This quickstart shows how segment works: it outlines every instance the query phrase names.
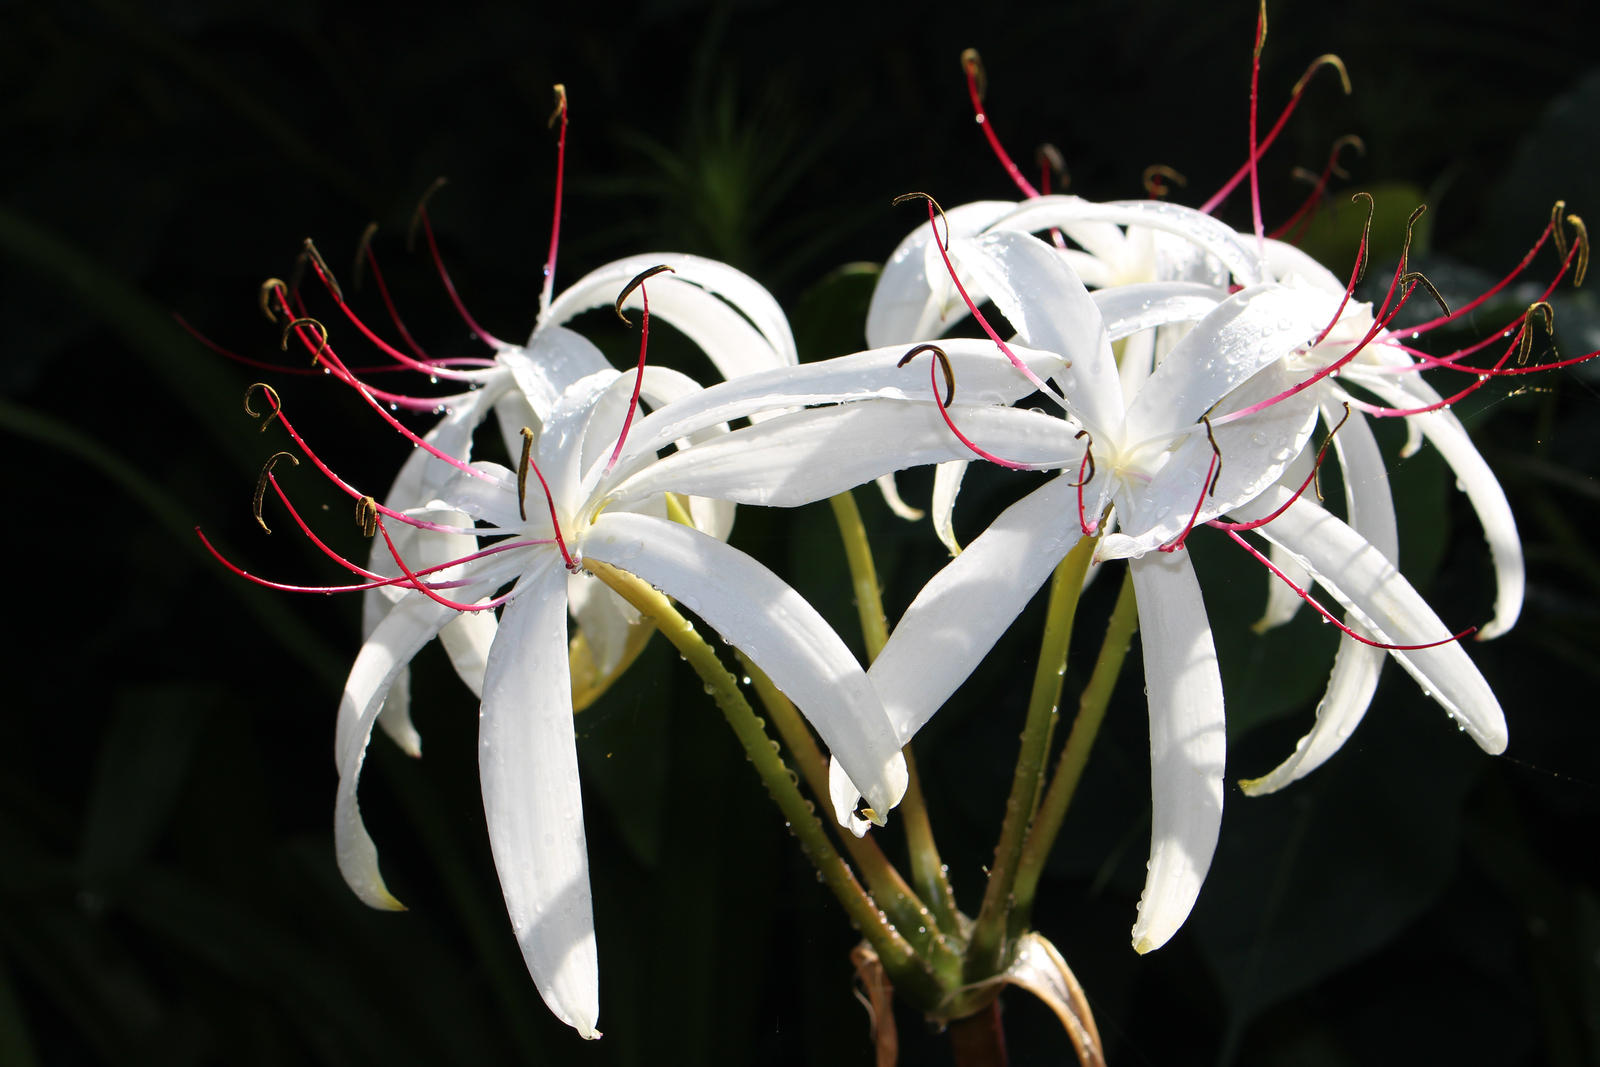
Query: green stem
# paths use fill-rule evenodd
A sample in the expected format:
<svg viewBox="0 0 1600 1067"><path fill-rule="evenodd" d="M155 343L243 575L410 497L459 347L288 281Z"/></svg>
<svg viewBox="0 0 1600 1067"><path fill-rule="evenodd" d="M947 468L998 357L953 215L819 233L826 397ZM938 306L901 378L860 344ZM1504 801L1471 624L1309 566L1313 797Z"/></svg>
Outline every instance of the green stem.
<svg viewBox="0 0 1600 1067"><path fill-rule="evenodd" d="M663 594L633 575L591 558L583 566L650 619L700 676L805 853L860 932L873 947L892 979L926 1002L936 1002L941 986L908 942L883 915L831 843L811 804L801 794L798 784L738 686L738 681L726 670L715 651Z"/></svg>
<svg viewBox="0 0 1600 1067"><path fill-rule="evenodd" d="M933 834L910 745L903 749L911 782L897 812L904 826L913 884L937 920L938 927L949 934L961 932L953 892ZM875 660L888 640L888 627L869 539L859 510L849 489L830 499L851 574L853 589L869 663Z"/></svg>
<svg viewBox="0 0 1600 1067"><path fill-rule="evenodd" d="M967 980L980 981L997 973L1004 965L1015 875L1025 837L1038 803L1064 676L1065 662L1080 594L1098 538L1085 535L1056 568L1052 583L1045 627L1028 712L1000 836L980 912L973 929L967 956Z"/></svg>
<svg viewBox="0 0 1600 1067"><path fill-rule="evenodd" d="M873 900L884 909L890 920L941 977L959 984L961 963L959 950L946 939L947 929L889 861L872 834L859 838L831 823L835 835L865 879ZM752 685L811 792L819 798L828 798L828 765L807 724L791 701L741 652L739 659L751 678Z"/></svg>
<svg viewBox="0 0 1600 1067"><path fill-rule="evenodd" d="M1048 789L1023 846L1014 889L1015 905L1013 932L1019 932L1028 922L1041 873L1078 785L1138 624L1138 613L1130 571L1125 577L1091 676L1081 696L1078 711Z"/></svg>

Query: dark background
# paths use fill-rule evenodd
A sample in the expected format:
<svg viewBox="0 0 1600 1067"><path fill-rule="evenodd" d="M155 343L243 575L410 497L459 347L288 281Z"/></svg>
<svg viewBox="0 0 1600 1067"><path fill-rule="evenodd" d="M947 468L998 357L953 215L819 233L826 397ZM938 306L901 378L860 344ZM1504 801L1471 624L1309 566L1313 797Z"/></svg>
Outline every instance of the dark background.
<svg viewBox="0 0 1600 1067"><path fill-rule="evenodd" d="M259 434L239 409L245 384L271 379L328 456L357 484L383 486L406 448L332 384L219 359L177 328L177 312L220 344L298 370L254 305L266 275L284 275L313 234L345 275L363 225L380 222L377 245L414 333L441 352L473 351L422 256L403 240L415 200L439 174L452 179L430 205L448 260L474 314L500 335L532 328L553 189L552 82L571 92L572 122L558 282L640 250L692 251L728 260L768 285L791 312L805 359L857 347L864 290L858 277L825 281L836 266L883 259L917 210L889 198L924 188L948 203L1015 195L972 126L958 56L982 49L995 128L1021 158L1052 140L1068 160L1074 191L1097 200L1141 195L1140 174L1152 162L1183 171L1200 203L1243 159L1253 5L451 5L424 18L313 0L145 5L120 0L0 9L0 425L14 515L7 523L12 634L0 717L0 1064L870 1063L866 1018L854 999L843 915L813 880L696 681L657 646L579 723L602 965L599 1044L587 1045L552 1020L528 980L503 914L475 791L474 703L431 648L418 660L415 706L428 757L414 764L378 738L368 763L363 802L403 916L366 911L341 884L331 858L333 708L359 629L355 600L266 594L228 575L197 544L200 524L236 558L262 573L305 582L338 581L325 562L290 532L268 538L248 515L259 464L282 439ZM1179 937L1153 957L1127 948L1148 835L1146 735L1137 666L1130 666L1041 894L1037 925L1072 962L1099 1015L1113 1063L1600 1063L1600 901L1593 858L1598 810L1596 475L1600 395L1588 370L1494 385L1460 411L1511 494L1530 558L1528 604L1518 629L1470 652L1497 689L1511 725L1511 750L1484 757L1392 666L1361 730L1308 780L1265 800L1230 789L1221 845L1198 908ZM1321 166L1334 137L1358 134L1368 151L1348 157L1352 188L1379 190L1399 218L1424 198L1431 205L1415 253L1447 296L1471 294L1510 267L1536 236L1556 195L1597 218L1598 71L1573 1L1274 5L1261 94L1269 117L1312 58L1342 54L1356 87L1320 75L1262 175L1269 219L1286 217L1307 188L1288 175ZM1230 777L1262 773L1308 728L1333 636L1309 620L1257 639L1264 578L1217 539L1193 539L1229 692ZM1038 628L1025 623L919 741L935 825L960 896L970 909L989 861ZM1405 570L1453 626L1485 618L1493 590L1476 522L1431 450L1395 466ZM735 541L773 563L854 638L842 560L826 509L741 517ZM900 526L859 492L876 533L891 615L940 563L925 529ZM1005 998L1016 1063L1056 1063L1071 1055L1045 1010L1018 994ZM1568 286L1556 310L1565 355L1598 348L1594 302ZM1017 488L1003 478L974 478L964 496L960 531L970 539ZM1089 592L1068 677L1085 678L1115 581ZM899 1017L906 1062L942 1062L943 1042L909 1012ZM1337 272L1353 250L1348 208L1311 240ZM347 551L358 538L334 497L302 467L295 492L341 509L324 524ZM602 315L590 335L618 352L633 342ZM1516 302L1473 319L1480 332L1514 315ZM1248 202L1234 198L1223 218L1248 226Z"/></svg>

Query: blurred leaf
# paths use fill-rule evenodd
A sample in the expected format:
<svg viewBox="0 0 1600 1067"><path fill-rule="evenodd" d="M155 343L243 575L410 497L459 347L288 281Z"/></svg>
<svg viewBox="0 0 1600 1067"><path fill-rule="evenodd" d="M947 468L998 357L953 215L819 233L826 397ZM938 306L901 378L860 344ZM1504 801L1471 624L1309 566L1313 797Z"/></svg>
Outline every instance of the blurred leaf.
<svg viewBox="0 0 1600 1067"><path fill-rule="evenodd" d="M1318 211L1297 243L1301 249L1326 266L1340 279L1347 278L1354 265L1368 215L1364 197L1352 202L1351 192L1368 192L1374 201L1368 252L1368 280L1374 280L1373 271L1378 264L1396 261L1404 244L1408 221L1413 211L1428 200L1422 189L1407 183L1375 183L1332 196ZM1428 249L1432 228L1431 213L1423 213L1413 229L1411 251L1414 256Z"/></svg>

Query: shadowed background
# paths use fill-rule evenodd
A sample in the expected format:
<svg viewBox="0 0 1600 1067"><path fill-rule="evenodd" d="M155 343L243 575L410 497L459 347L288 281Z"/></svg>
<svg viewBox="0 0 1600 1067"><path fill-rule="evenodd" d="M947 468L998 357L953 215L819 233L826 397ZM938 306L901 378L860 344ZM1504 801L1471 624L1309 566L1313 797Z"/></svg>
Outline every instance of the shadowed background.
<svg viewBox="0 0 1600 1067"><path fill-rule="evenodd" d="M256 473L283 435L261 435L239 407L246 384L265 378L341 474L382 488L408 447L335 383L304 375L255 306L262 278L287 275L308 234L344 278L367 221L410 328L436 354L479 354L405 230L419 196L438 175L451 179L429 208L456 281L475 317L509 339L532 329L554 184L551 83L567 84L572 114L558 287L613 257L657 249L720 257L763 281L788 309L807 360L855 349L871 277L835 268L883 258L921 216L889 199L917 188L950 203L1015 195L973 124L957 57L969 45L984 53L993 125L1021 160L1049 140L1065 155L1074 191L1095 200L1139 196L1143 168L1161 162L1188 176L1176 200L1199 204L1243 161L1253 5L1205 15L1178 3L811 8L765 3L661 2L592 10L464 3L423 20L317 1L159 4L88 0L0 12L0 303L6 328L0 406L15 518L7 524L14 625L0 735L0 1064L349 1064L870 1062L866 1015L851 997L850 931L789 840L697 680L659 643L579 725L602 971L602 1042L587 1046L548 1016L523 968L500 901L477 800L474 703L435 648L418 657L414 705L428 755L417 763L375 738L361 797L404 915L368 912L338 880L331 848L333 710L358 638L358 601L269 594L233 578L200 551L196 523L253 571L293 582L342 580L285 522L267 538L248 514ZM1230 785L1219 853L1193 918L1170 946L1142 960L1127 945L1148 838L1148 755L1137 658L1128 670L1040 894L1037 919L1085 984L1116 1064L1470 1062L1582 1064L1600 1061L1600 915L1592 850L1600 793L1596 720L1598 379L1586 369L1487 389L1460 411L1513 499L1529 554L1529 605L1510 636L1469 649L1504 701L1513 741L1505 759L1485 758L1392 666L1366 723L1332 763L1280 796L1248 800ZM1271 117L1314 56L1339 52L1356 87L1349 98L1324 71L1262 171L1267 218L1284 219L1307 193L1290 168L1319 170L1335 137L1364 139L1309 246L1343 274L1354 251L1352 189L1383 192L1374 280L1388 277L1405 214L1429 202L1414 261L1453 299L1478 293L1530 246L1557 196L1600 218L1596 168L1600 75L1574 31L1582 3L1472 3L1353 4L1341 22L1306 4L1274 11L1262 67L1263 112ZM1334 645L1310 620L1254 637L1267 579L1220 540L1193 538L1229 692L1230 780L1270 769L1308 726ZM934 823L961 901L975 908L1003 801L1038 633L1036 610L918 740ZM1475 519L1430 449L1394 467L1405 571L1454 627L1485 619L1493 583ZM793 581L860 648L828 511L745 512L734 539ZM893 617L941 562L942 548L862 492ZM1015 1063L1056 1063L1071 1053L1044 1009L1013 993L1005 1000ZM365 552L341 499L303 467L287 481L339 547ZM1593 294L1565 289L1556 313L1564 356L1600 347ZM1005 476L973 476L957 524L968 540L1018 491ZM1116 583L1099 581L1087 597L1067 681L1085 678ZM175 324L174 312L223 345L292 370L256 371L214 356ZM903 1012L905 1063L942 1062L944 1043ZM633 337L603 314L583 323L602 348L627 354ZM1492 330L1533 297L1522 293L1473 322ZM1219 213L1247 227L1248 202L1236 196ZM370 289L356 305L382 319Z"/></svg>

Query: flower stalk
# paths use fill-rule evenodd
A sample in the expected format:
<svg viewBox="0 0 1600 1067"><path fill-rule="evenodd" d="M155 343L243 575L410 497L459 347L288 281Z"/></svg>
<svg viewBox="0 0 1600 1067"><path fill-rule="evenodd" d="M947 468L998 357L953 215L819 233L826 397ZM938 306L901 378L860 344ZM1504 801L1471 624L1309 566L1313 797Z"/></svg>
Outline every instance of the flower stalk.
<svg viewBox="0 0 1600 1067"><path fill-rule="evenodd" d="M1065 663L1082 586L1099 538L1083 537L1056 568L1052 582L1045 629L1010 794L984 897L970 940L966 963L968 981L982 981L1003 969L1008 949L1009 917L1015 905L1014 888L1020 855L1037 806L1064 679Z"/></svg>

